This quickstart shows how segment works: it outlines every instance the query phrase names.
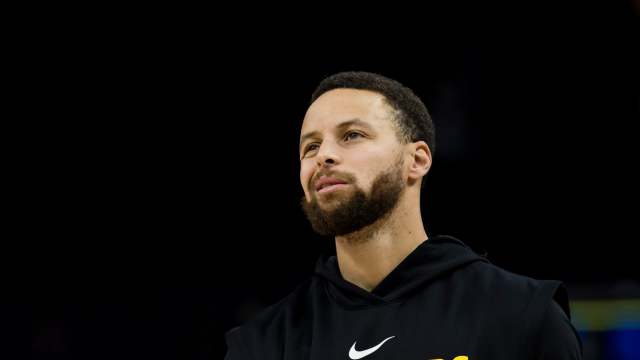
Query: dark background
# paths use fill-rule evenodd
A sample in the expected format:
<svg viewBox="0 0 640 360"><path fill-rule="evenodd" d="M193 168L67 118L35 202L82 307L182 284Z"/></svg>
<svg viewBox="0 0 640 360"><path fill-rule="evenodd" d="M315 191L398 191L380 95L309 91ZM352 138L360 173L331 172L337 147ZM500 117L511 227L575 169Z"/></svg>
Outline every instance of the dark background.
<svg viewBox="0 0 640 360"><path fill-rule="evenodd" d="M633 297L639 294L616 285L636 282L637 160L635 125L640 117L638 65L638 3L604 2L589 7L523 4L516 7L433 6L402 19L391 13L360 17L305 18L283 25L274 19L258 24L221 12L212 18L192 20L179 14L154 19L155 13L103 19L96 25L90 16L72 24L62 21L30 34L15 55L21 66L11 97L17 129L4 135L19 141L8 149L7 196L12 198L2 265L5 295L2 300L3 338L19 352L25 349L36 359L221 359L225 353L224 332L254 316L262 308L281 299L311 273L319 252L332 250L331 240L314 235L298 206L301 195L297 148L300 126L313 89L322 78L341 70L375 71L404 83L422 98L435 120L437 149L422 201L427 233L454 235L474 248L486 250L494 265L535 278L564 280L573 299Z"/></svg>

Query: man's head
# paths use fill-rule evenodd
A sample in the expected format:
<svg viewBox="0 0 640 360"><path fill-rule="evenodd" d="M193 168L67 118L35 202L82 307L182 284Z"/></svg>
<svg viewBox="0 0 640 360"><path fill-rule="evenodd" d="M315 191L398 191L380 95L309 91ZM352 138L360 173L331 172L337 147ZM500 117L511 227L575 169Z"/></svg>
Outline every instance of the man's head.
<svg viewBox="0 0 640 360"><path fill-rule="evenodd" d="M426 107L412 91L395 81L376 74L357 72L338 73L323 80L314 93L302 125L300 143L300 156L301 162L300 179L305 195L301 200L302 207L315 231L323 235L335 236L346 235L372 224L389 213L405 196L418 197L419 204L420 184L430 167L434 145L434 127Z"/></svg>

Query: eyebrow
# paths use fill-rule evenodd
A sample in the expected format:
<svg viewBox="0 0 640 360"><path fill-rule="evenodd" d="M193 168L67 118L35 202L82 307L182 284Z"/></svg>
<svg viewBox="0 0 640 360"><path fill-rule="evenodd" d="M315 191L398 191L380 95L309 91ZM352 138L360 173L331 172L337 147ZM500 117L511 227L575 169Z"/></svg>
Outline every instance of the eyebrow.
<svg viewBox="0 0 640 360"><path fill-rule="evenodd" d="M360 126L369 130L373 130L372 126L366 122L361 120L358 118L353 119L342 122L336 126L337 131L338 130L350 127L350 126L355 125ZM321 134L317 131L312 131L301 136L299 145L300 151L304 142L309 138L315 137Z"/></svg>

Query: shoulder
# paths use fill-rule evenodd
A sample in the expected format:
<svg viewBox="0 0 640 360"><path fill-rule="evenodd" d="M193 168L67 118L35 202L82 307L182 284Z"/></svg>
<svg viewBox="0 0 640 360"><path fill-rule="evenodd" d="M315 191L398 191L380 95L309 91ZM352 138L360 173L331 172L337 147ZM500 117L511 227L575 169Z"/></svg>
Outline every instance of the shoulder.
<svg viewBox="0 0 640 360"><path fill-rule="evenodd" d="M254 359L255 355L249 355L253 349L265 349L270 344L278 344L277 339L284 335L280 330L283 324L287 323L294 322L296 317L300 315L304 307L310 299L309 297L310 289L317 285L315 277L311 277L298 285L291 293L279 301L265 308L247 322L226 332L225 337L229 353L235 352L239 355L231 359Z"/></svg>
<svg viewBox="0 0 640 360"><path fill-rule="evenodd" d="M568 293L566 286L561 280L543 280L513 273L488 262L480 262L473 265L468 276L473 277L474 281L469 281L474 292L481 293L486 301L485 305L491 309L492 316L501 317L510 327L521 330L523 345L529 347L528 353L539 354L553 351L553 356L542 358L557 359L580 359L582 352L582 345L577 332L571 323L571 316Z"/></svg>
<svg viewBox="0 0 640 360"><path fill-rule="evenodd" d="M488 262L478 262L469 267L469 273L465 275L475 291L489 295L497 300L504 299L511 302L518 301L522 306L522 311L530 311L538 305L548 306L553 301L557 303L570 319L570 313L567 290L565 285L562 281L556 280L549 280L535 279L531 277L514 273Z"/></svg>
<svg viewBox="0 0 640 360"><path fill-rule="evenodd" d="M278 302L268 306L259 312L251 319L241 326L244 328L249 329L268 331L273 329L268 329L276 322L281 321L296 314L309 302L310 290L317 285L314 277L310 277L301 283L292 291Z"/></svg>

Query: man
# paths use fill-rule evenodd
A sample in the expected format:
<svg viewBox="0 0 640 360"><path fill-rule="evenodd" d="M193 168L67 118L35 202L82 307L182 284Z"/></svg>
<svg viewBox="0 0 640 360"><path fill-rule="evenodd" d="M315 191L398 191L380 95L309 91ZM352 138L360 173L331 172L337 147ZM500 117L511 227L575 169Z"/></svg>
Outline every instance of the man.
<svg viewBox="0 0 640 360"><path fill-rule="evenodd" d="M505 271L475 253L461 241L447 236L428 236L422 222L420 207L421 186L431 166L435 144L434 127L426 107L412 91L395 81L376 74L360 72L335 74L323 80L315 91L303 121L300 140L300 179L304 194L301 205L314 230L320 234L335 237L336 255L324 254L317 261L315 274L284 299L261 312L255 319L226 333L227 360L380 359L425 360L432 359L581 359L582 344L571 322L566 290L562 282L536 280Z"/></svg>

